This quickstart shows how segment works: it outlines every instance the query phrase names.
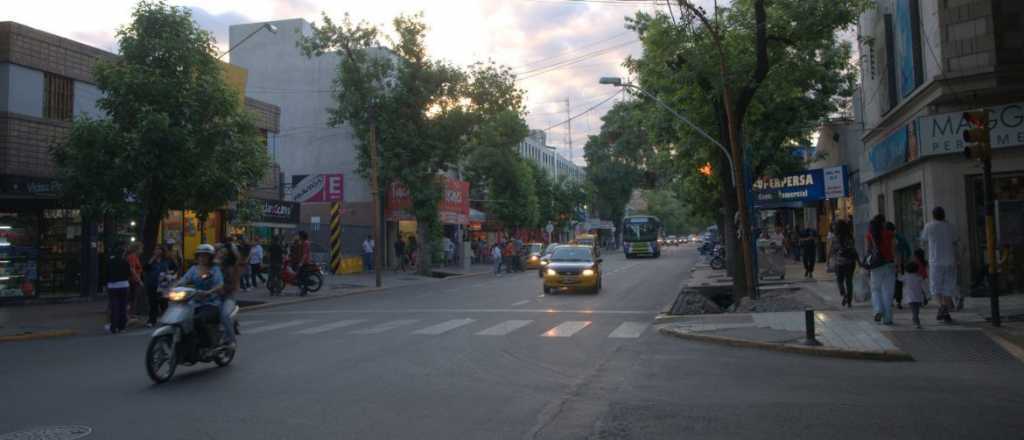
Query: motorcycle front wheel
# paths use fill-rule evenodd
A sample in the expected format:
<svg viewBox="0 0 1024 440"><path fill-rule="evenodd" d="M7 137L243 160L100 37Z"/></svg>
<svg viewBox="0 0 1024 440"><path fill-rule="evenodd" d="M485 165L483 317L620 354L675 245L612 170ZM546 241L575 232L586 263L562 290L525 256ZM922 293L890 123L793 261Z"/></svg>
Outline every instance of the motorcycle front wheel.
<svg viewBox="0 0 1024 440"><path fill-rule="evenodd" d="M177 362L172 335L164 335L151 339L146 351L146 369L149 376L153 382L158 384L166 382L172 378L176 370Z"/></svg>
<svg viewBox="0 0 1024 440"><path fill-rule="evenodd" d="M305 287L307 292L311 293L315 293L319 291L322 287L323 283L323 278L321 274L317 273L311 273L306 276L304 281Z"/></svg>

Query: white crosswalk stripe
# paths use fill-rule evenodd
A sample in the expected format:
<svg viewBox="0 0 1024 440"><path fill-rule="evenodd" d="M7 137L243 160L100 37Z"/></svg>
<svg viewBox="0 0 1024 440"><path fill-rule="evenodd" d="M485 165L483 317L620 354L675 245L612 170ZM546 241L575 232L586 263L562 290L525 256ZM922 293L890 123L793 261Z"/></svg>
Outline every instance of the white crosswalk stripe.
<svg viewBox="0 0 1024 440"><path fill-rule="evenodd" d="M376 326L351 332L353 334L361 334L365 335L382 333L396 328L408 325L418 322L420 320L412 319L406 319L402 320L398 320L382 323Z"/></svg>
<svg viewBox="0 0 1024 440"><path fill-rule="evenodd" d="M637 338L645 331L649 324L645 322L626 321L619 325L608 337L611 338Z"/></svg>
<svg viewBox="0 0 1024 440"><path fill-rule="evenodd" d="M476 321L475 319L464 318L466 319L456 319L444 322L412 332L413 334L426 335L439 335L444 333L469 324Z"/></svg>
<svg viewBox="0 0 1024 440"><path fill-rule="evenodd" d="M566 321L550 329L542 334L541 336L548 337L570 337L576 333L590 325L592 321Z"/></svg>
<svg viewBox="0 0 1024 440"><path fill-rule="evenodd" d="M508 320L477 333L477 335L492 336L501 336L506 335L518 329L526 326L533 322L532 320Z"/></svg>
<svg viewBox="0 0 1024 440"><path fill-rule="evenodd" d="M368 320L364 319L352 319L350 320L344 320L330 323L310 328L295 332L295 334L301 334L308 335L321 333L337 329L362 323Z"/></svg>
<svg viewBox="0 0 1024 440"><path fill-rule="evenodd" d="M280 323L267 325L253 328L246 330L243 329L243 335L248 334L257 334L280 329L302 325L310 321L308 320L294 320Z"/></svg>

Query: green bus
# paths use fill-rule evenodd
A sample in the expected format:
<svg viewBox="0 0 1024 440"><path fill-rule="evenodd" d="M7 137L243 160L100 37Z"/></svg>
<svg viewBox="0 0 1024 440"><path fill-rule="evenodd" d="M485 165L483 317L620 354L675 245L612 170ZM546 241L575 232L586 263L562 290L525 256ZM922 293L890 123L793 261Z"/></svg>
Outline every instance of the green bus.
<svg viewBox="0 0 1024 440"><path fill-rule="evenodd" d="M658 241L662 234L662 222L658 217L650 215L631 215L623 218L622 225L622 234L623 248L626 258L632 258L638 256L648 256L656 258L660 257L660 247Z"/></svg>

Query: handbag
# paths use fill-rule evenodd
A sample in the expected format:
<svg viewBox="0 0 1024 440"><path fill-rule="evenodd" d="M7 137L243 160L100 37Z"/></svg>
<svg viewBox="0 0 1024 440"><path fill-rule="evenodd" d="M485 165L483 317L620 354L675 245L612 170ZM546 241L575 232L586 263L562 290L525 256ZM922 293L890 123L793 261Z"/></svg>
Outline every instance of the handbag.
<svg viewBox="0 0 1024 440"><path fill-rule="evenodd" d="M877 239L873 237L873 242L871 248L867 250L861 264L865 269L870 270L883 266L886 262L882 257L879 250L877 240Z"/></svg>

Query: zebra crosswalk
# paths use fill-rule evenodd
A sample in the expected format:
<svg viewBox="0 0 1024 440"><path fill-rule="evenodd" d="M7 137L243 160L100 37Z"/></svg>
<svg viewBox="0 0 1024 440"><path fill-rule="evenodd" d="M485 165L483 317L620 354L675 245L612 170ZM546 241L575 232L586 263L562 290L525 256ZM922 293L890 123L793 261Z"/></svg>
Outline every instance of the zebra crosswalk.
<svg viewBox="0 0 1024 440"><path fill-rule="evenodd" d="M464 317L444 320L439 322L417 319L397 319L376 321L364 318L333 320L301 319L275 322L263 320L242 320L241 334L246 336L253 335L283 333L295 335L319 335L323 334L372 335L401 333L420 336L438 336L462 332L475 336L496 337L523 334L545 338L570 338L583 334L600 334L607 338L616 339L637 339L651 326L649 322L636 321L606 322L571 320L557 322L514 319L489 322L481 319Z"/></svg>

